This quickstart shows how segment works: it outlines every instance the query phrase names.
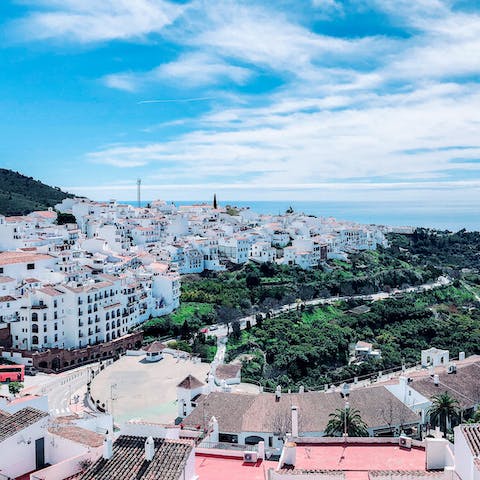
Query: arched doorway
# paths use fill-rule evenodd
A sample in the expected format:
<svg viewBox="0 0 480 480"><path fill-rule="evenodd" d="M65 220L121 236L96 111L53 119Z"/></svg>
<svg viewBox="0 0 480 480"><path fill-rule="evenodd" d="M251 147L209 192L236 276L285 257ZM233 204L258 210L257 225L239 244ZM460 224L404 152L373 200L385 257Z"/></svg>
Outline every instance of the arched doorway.
<svg viewBox="0 0 480 480"><path fill-rule="evenodd" d="M252 435L253 436L246 437L245 442L246 445L256 445L260 442L265 441L263 437Z"/></svg>
<svg viewBox="0 0 480 480"><path fill-rule="evenodd" d="M52 369L55 370L59 370L61 367L61 363L59 358L57 356L56 358L52 360Z"/></svg>

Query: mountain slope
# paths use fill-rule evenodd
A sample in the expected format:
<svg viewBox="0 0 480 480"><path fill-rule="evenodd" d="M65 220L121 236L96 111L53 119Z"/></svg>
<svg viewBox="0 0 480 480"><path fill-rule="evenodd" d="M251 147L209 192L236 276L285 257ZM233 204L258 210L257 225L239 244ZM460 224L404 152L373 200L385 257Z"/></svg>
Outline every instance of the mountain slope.
<svg viewBox="0 0 480 480"><path fill-rule="evenodd" d="M39 181L35 180L31 177L27 177L17 172L5 169L0 169L0 214L8 216L13 215L23 215L31 212L35 210L44 210L60 202L64 199L74 195L61 191L59 188L46 185Z"/></svg>

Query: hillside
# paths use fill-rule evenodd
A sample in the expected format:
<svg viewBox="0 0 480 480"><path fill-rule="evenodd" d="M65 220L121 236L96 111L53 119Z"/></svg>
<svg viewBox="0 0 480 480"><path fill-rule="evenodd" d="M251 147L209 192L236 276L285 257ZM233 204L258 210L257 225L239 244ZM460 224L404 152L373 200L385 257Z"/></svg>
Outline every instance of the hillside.
<svg viewBox="0 0 480 480"><path fill-rule="evenodd" d="M10 170L4 169L0 169L0 214L8 216L13 215L23 215L31 212L35 210L43 210L53 206L68 197L72 197L73 195L66 193L55 187L51 187L31 178Z"/></svg>

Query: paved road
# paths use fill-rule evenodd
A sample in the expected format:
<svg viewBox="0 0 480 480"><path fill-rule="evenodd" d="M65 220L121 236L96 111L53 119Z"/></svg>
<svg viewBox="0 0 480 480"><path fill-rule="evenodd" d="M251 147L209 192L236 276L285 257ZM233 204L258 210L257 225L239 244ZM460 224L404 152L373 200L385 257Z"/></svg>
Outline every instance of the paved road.
<svg viewBox="0 0 480 480"><path fill-rule="evenodd" d="M98 371L99 364L96 363L81 367L61 374L51 374L53 375L39 374L34 377L25 377L25 392L33 394L44 395L48 396L50 414L54 416L58 416L70 414L71 397L80 389L88 383L92 369ZM84 399L79 399L80 403Z"/></svg>
<svg viewBox="0 0 480 480"><path fill-rule="evenodd" d="M339 301L354 300L379 301L399 294L426 291L436 288L448 285L452 282L449 278L441 276L437 281L403 289L395 289L390 292L379 292L374 294L364 295L342 296L335 296L331 297L314 299L302 302L305 305L311 305L315 306L331 304ZM219 338L223 338L227 336L227 326L217 323L214 327L209 329L209 334L217 336ZM298 309L298 303L284 305L278 309L271 310L272 316ZM255 314L241 318L239 321L242 330L245 328L248 320L253 326L256 322Z"/></svg>

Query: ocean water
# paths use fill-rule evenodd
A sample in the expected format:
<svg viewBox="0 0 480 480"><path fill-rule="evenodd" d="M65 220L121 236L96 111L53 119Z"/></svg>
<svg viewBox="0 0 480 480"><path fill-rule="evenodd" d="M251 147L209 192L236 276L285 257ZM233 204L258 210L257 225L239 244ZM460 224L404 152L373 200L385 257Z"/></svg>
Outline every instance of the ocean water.
<svg viewBox="0 0 480 480"><path fill-rule="evenodd" d="M283 213L291 206L295 211L317 216L331 216L336 218L368 224L377 224L399 226L427 227L455 231L462 229L471 230L480 230L480 210L479 205L467 204L455 204L427 205L410 202L347 202L297 201L230 201L226 200L218 203L222 205L229 205L241 207L250 207L254 212L269 214L276 214ZM187 205L195 203L207 203L204 201L174 201L174 205ZM135 201L125 201L125 203L136 205ZM145 201L141 205L145 205L149 202Z"/></svg>

